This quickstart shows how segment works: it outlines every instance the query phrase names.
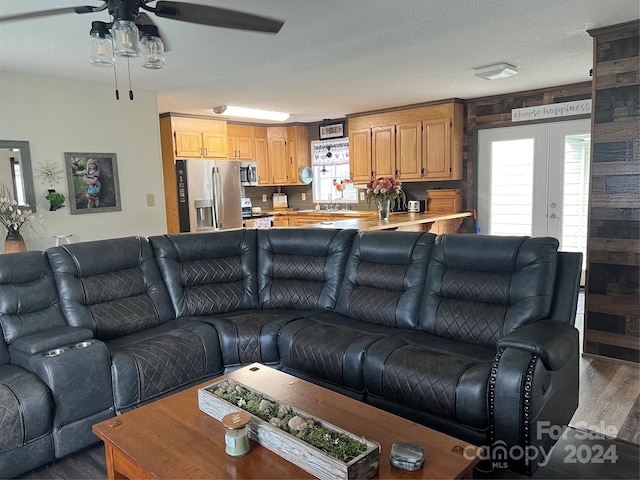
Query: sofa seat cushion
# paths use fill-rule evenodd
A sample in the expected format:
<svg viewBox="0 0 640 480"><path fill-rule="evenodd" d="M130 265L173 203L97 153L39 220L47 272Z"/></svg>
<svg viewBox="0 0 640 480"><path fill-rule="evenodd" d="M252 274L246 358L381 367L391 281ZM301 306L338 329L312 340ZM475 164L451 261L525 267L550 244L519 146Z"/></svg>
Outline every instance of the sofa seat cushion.
<svg viewBox="0 0 640 480"><path fill-rule="evenodd" d="M35 375L17 366L6 364L0 367L0 453L20 447L51 432L53 419L50 393L46 385Z"/></svg>
<svg viewBox="0 0 640 480"><path fill-rule="evenodd" d="M460 342L435 336L423 332L405 331L393 337L387 337L374 344L368 349L364 368L365 387L369 394L442 418L454 421L478 430L488 428L488 385L490 373L495 354L495 349Z"/></svg>
<svg viewBox="0 0 640 480"><path fill-rule="evenodd" d="M146 402L214 375L222 373L222 361L217 333L211 326L201 322L174 321L174 320L152 329L106 342L112 357L112 376L115 408L121 411L141 402Z"/></svg>
<svg viewBox="0 0 640 480"><path fill-rule="evenodd" d="M294 309L249 309L201 317L186 317L206 322L214 326L218 333L225 367L233 367L258 362L264 364L279 364L280 358L278 347L278 336L281 328L289 322L320 312Z"/></svg>
<svg viewBox="0 0 640 480"><path fill-rule="evenodd" d="M348 394L364 395L363 364L366 351L372 344L385 336L394 334L398 329L368 322L351 319L334 312L326 312L291 322L282 328L278 342L283 370L348 389Z"/></svg>

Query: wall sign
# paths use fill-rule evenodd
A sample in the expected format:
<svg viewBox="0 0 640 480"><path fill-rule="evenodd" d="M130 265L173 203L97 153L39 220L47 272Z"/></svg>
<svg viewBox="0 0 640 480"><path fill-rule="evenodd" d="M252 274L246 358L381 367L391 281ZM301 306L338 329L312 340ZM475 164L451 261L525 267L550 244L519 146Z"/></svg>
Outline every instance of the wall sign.
<svg viewBox="0 0 640 480"><path fill-rule="evenodd" d="M512 109L512 122L527 121L549 118L591 114L592 99L583 100L545 105L524 108Z"/></svg>
<svg viewBox="0 0 640 480"><path fill-rule="evenodd" d="M319 129L319 133L320 139L336 138L344 136L344 122L334 124L326 125L320 125Z"/></svg>

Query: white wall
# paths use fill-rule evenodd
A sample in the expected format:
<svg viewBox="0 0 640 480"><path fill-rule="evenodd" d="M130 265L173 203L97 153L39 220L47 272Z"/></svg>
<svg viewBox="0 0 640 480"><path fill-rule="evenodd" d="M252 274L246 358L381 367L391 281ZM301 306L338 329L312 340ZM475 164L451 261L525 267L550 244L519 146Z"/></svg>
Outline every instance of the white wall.
<svg viewBox="0 0 640 480"><path fill-rule="evenodd" d="M46 249L54 244L53 234L71 233L73 242L137 235L148 236L165 233L166 229L157 104L155 92L142 90L134 84L135 100L129 101L126 87L121 89L120 101L115 100L114 87L107 84L92 83L45 77L0 73L0 140L25 140L30 142L30 148L38 213L43 215L41 222L24 234L28 249ZM54 186L44 183L37 173L39 162L54 162L60 169L64 169L64 152L116 153L121 197L122 211L71 215L66 175ZM48 212L49 204L44 198L49 187L67 196L64 208L54 212ZM155 206L147 206L147 194L155 195Z"/></svg>

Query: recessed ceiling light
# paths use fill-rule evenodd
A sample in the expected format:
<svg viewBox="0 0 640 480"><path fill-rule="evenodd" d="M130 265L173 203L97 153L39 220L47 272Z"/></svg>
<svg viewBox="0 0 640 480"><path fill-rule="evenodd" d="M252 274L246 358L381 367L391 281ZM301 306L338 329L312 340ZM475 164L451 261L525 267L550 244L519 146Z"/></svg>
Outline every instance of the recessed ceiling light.
<svg viewBox="0 0 640 480"><path fill-rule="evenodd" d="M518 73L517 67L506 63L501 63L478 68L473 70L473 74L478 77L490 80L509 77L514 75Z"/></svg>
<svg viewBox="0 0 640 480"><path fill-rule="evenodd" d="M289 113L270 111L234 106L221 106L219 107L215 107L211 110L216 114L230 116L277 121L284 121L291 117Z"/></svg>

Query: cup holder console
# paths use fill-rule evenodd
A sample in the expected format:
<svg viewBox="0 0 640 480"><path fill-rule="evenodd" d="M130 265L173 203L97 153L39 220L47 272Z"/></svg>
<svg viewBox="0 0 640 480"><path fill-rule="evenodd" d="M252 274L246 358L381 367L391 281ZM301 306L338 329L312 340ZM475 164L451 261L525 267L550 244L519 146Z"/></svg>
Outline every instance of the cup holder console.
<svg viewBox="0 0 640 480"><path fill-rule="evenodd" d="M44 356L47 357L55 357L61 355L67 351L67 349L65 348L60 348L56 349L53 349L44 353Z"/></svg>
<svg viewBox="0 0 640 480"><path fill-rule="evenodd" d="M68 346L69 347L64 347L53 349L48 351L43 354L46 357L56 357L63 354L69 350L74 349L81 349L86 348L94 344L92 341L84 341Z"/></svg>

